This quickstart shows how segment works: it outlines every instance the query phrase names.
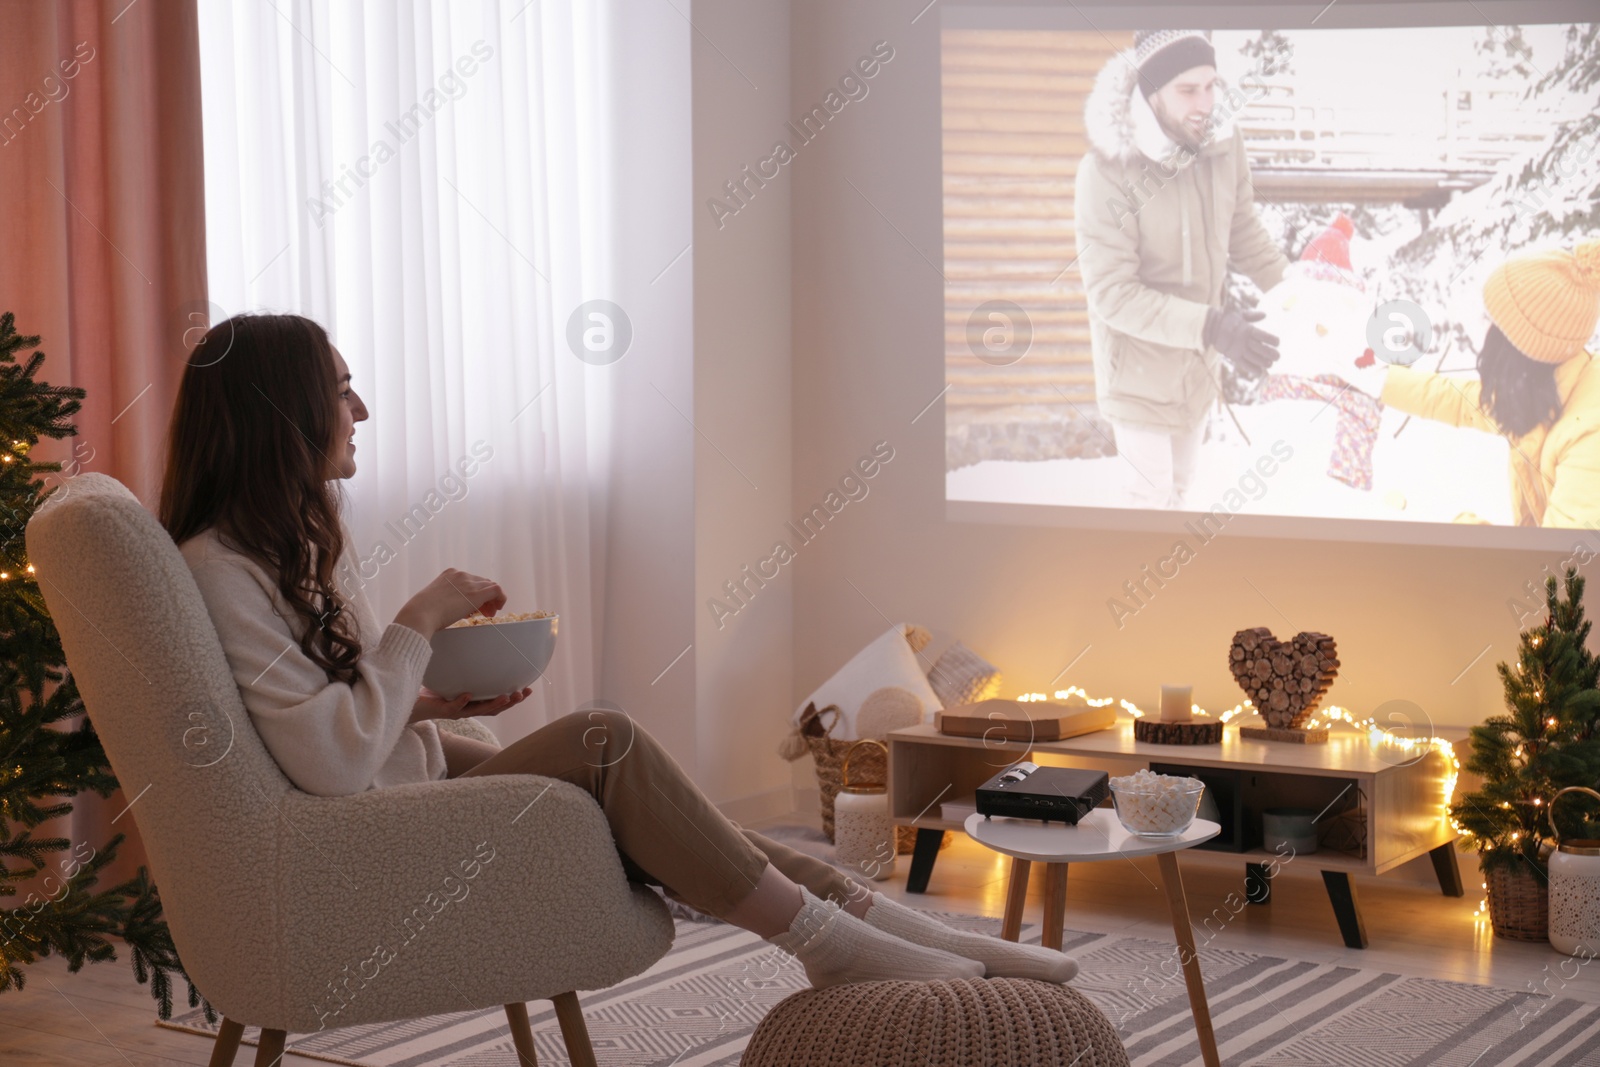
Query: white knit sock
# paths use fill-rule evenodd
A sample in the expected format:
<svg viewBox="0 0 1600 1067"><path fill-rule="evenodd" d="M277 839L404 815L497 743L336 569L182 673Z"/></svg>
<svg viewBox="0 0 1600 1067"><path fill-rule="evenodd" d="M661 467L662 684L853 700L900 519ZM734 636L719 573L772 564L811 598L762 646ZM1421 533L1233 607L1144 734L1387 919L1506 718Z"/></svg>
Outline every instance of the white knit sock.
<svg viewBox="0 0 1600 1067"><path fill-rule="evenodd" d="M918 946L871 927L830 902L823 901L802 887L802 905L788 930L769 939L775 946L797 957L813 987L820 988L836 984L880 980L908 980L917 981L983 977L983 965L937 949Z"/></svg>
<svg viewBox="0 0 1600 1067"><path fill-rule="evenodd" d="M921 912L903 905L875 891L864 919L867 924L911 943L948 952L983 963L986 977L1007 977L1030 978L1059 983L1070 981L1080 970L1076 960L1056 950L1030 945L1023 945L986 935L956 930Z"/></svg>

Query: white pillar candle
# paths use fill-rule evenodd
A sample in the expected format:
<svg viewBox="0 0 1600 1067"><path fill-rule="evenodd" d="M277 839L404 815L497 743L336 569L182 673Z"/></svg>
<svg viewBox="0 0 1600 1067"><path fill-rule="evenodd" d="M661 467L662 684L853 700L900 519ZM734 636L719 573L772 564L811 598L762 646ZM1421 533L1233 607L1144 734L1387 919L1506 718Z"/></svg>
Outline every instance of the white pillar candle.
<svg viewBox="0 0 1600 1067"><path fill-rule="evenodd" d="M1185 685L1165 685L1161 685L1160 705L1160 720L1164 722L1190 722L1191 718L1192 687Z"/></svg>

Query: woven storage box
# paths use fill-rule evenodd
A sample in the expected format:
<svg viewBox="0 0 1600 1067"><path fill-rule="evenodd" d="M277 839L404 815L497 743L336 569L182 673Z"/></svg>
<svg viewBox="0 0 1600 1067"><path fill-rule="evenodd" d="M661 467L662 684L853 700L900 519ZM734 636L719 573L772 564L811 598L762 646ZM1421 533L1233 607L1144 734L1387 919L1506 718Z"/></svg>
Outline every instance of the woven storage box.
<svg viewBox="0 0 1600 1067"><path fill-rule="evenodd" d="M897 854L910 854L914 852L918 831L916 827L902 825L896 827L897 843ZM950 846L955 837L947 831L942 833L939 847L942 850Z"/></svg>
<svg viewBox="0 0 1600 1067"><path fill-rule="evenodd" d="M1497 868L1485 873L1489 912L1494 935L1504 938L1522 941L1546 941L1548 937L1548 887L1525 863L1509 869Z"/></svg>
<svg viewBox="0 0 1600 1067"><path fill-rule="evenodd" d="M763 1018L748 1043L740 1067L913 1067L1129 1067L1129 1058L1110 1021L1085 996L1068 986L1025 979L997 978L923 982L891 981L852 983L799 992L783 1000Z"/></svg>

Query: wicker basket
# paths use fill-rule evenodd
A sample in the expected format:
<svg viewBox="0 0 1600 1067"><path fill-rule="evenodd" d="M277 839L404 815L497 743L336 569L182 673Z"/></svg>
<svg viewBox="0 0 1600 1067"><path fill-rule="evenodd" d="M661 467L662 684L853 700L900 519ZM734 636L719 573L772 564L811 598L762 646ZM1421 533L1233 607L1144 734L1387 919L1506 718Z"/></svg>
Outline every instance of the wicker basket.
<svg viewBox="0 0 1600 1067"><path fill-rule="evenodd" d="M855 742L833 739L830 734L840 717L840 709L835 705L830 705L818 712L808 708L801 721L800 732L812 756L819 785L822 829L831 844L835 838L835 809L836 797L843 783L843 759ZM852 769L863 781L887 782L887 757L881 752L867 747L855 757ZM912 853L917 835L916 827L898 826L896 830L897 853ZM947 848L952 839L948 832L941 838L940 849ZM824 727L822 718L831 712L832 716Z"/></svg>
<svg viewBox="0 0 1600 1067"><path fill-rule="evenodd" d="M913 854L918 832L918 827L906 825L900 825L896 827L897 846L897 854ZM939 847L942 850L950 846L954 838L949 832L943 832Z"/></svg>
<svg viewBox="0 0 1600 1067"><path fill-rule="evenodd" d="M1548 887L1529 867L1520 864L1510 869L1499 868L1486 872L1488 906L1493 931L1496 936L1518 941L1546 941L1548 937Z"/></svg>
<svg viewBox="0 0 1600 1067"><path fill-rule="evenodd" d="M813 758L821 796L822 830L831 844L835 838L835 801L843 782L843 761L854 741L832 739L831 733L841 717L840 709L835 705L830 705L814 713L809 707L801 723L801 734ZM867 749L855 758L855 773L863 781L887 783L887 757L883 752ZM823 719L831 713L832 717L823 726Z"/></svg>

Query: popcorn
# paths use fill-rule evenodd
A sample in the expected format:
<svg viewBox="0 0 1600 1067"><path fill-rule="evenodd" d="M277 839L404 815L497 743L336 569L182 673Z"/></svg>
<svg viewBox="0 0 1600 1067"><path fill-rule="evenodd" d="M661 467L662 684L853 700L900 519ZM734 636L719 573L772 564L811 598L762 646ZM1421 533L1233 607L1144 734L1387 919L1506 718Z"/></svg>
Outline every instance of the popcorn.
<svg viewBox="0 0 1600 1067"><path fill-rule="evenodd" d="M1153 835L1174 835L1182 832L1194 820L1204 783L1194 778L1157 774L1142 768L1131 775L1111 778L1110 783L1119 820L1131 833Z"/></svg>
<svg viewBox="0 0 1600 1067"><path fill-rule="evenodd" d="M531 612L501 614L491 618L475 612L474 614L450 624L447 628L455 628L523 621L545 618L553 616L554 612L542 610Z"/></svg>

